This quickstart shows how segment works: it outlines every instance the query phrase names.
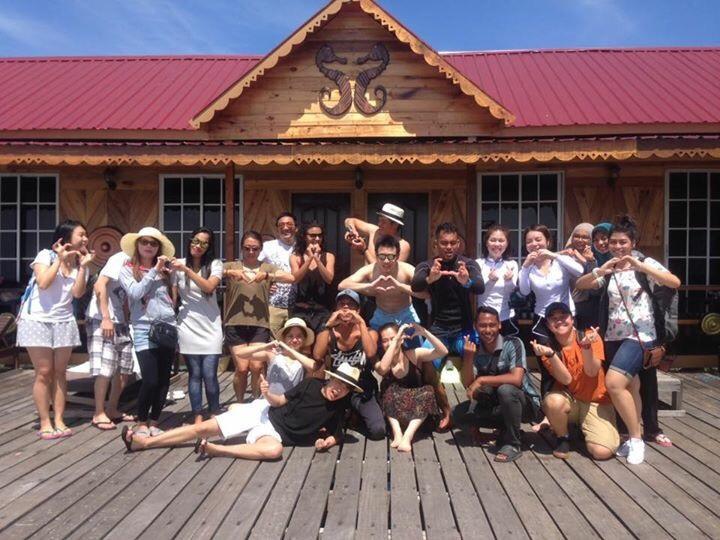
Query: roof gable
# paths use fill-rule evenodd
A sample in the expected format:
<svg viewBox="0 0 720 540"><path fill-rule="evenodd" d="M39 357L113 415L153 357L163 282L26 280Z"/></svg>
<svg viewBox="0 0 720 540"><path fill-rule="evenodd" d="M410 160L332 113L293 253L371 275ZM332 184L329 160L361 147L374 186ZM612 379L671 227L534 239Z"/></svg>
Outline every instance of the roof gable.
<svg viewBox="0 0 720 540"><path fill-rule="evenodd" d="M514 115L464 75L433 49L421 40L372 0L332 0L328 4L208 105L192 118L191 123L195 128L208 123L219 113L226 109L232 101L240 97L246 90L266 75L268 71L276 67L281 60L289 55L299 46L306 42L309 36L317 33L332 19L343 11L349 10L351 6L357 6L395 36L397 40L407 45L429 65L436 69L438 73L456 85L465 95L472 97L479 106L487 110L492 117L507 126L514 122Z"/></svg>

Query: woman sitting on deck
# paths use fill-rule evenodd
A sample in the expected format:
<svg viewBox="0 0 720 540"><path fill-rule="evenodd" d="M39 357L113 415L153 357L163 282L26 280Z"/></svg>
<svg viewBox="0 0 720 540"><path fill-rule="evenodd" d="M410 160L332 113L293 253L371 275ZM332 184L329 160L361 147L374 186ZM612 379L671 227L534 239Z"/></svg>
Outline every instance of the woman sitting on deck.
<svg viewBox="0 0 720 540"><path fill-rule="evenodd" d="M399 327L394 323L389 323L380 328L380 341L385 352L380 362L376 364L375 371L384 377L381 387L381 407L391 426L393 433L393 439L390 446L402 452L410 452L413 437L427 416L439 416L440 411L435 398L433 387L428 384L423 384L420 366L422 362L442 358L448 354L447 348L439 339L417 323L403 325ZM421 348L403 349L404 342L415 336L424 337L434 348ZM403 424L407 428L402 431Z"/></svg>

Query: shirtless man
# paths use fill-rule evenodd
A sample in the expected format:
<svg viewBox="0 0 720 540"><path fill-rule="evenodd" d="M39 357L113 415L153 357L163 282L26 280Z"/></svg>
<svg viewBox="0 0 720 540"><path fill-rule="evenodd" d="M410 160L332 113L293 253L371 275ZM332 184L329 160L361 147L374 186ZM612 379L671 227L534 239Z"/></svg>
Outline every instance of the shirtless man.
<svg viewBox="0 0 720 540"><path fill-rule="evenodd" d="M345 238L352 248L364 253L367 264L376 262L375 244L380 237L390 235L398 239L400 247L399 254L399 261L405 262L409 259L411 247L407 241L400 238L400 229L404 224L404 209L387 202L378 213L378 225L371 224L357 218L345 218L346 233Z"/></svg>
<svg viewBox="0 0 720 540"><path fill-rule="evenodd" d="M338 286L340 290L349 289L361 294L375 297L377 305L372 318L369 323L372 329L378 330L387 323L394 323L400 325L408 323L419 322L418 316L413 306L411 297L415 296L424 298L429 297L429 293L413 293L410 284L414 274L414 266L399 260L401 249L400 243L396 237L387 234L377 239L374 251L377 258L377 262L365 265L352 275L342 281Z"/></svg>

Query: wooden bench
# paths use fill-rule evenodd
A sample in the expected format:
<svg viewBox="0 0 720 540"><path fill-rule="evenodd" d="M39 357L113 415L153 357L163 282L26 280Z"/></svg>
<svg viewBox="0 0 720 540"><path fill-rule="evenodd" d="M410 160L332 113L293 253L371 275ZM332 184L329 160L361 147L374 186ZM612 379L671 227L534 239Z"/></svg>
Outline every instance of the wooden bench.
<svg viewBox="0 0 720 540"><path fill-rule="evenodd" d="M671 409L659 409L658 416L667 416L676 417L685 415L685 410L682 409L682 397L683 393L682 384L682 380L667 373L657 370L658 390L659 394L670 392L671 396Z"/></svg>

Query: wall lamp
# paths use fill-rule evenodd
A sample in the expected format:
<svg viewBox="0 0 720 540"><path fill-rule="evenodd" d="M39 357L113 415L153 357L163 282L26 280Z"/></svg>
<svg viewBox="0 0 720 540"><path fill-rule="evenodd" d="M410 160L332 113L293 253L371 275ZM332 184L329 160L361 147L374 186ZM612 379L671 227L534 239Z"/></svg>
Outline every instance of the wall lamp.
<svg viewBox="0 0 720 540"><path fill-rule="evenodd" d="M354 172L355 180L355 185L356 189L361 190L364 186L364 173L361 167L357 167Z"/></svg>
<svg viewBox="0 0 720 540"><path fill-rule="evenodd" d="M109 167L104 170L103 175L104 180L108 189L112 191L116 190L117 186L117 181L115 177L116 172L114 168Z"/></svg>

